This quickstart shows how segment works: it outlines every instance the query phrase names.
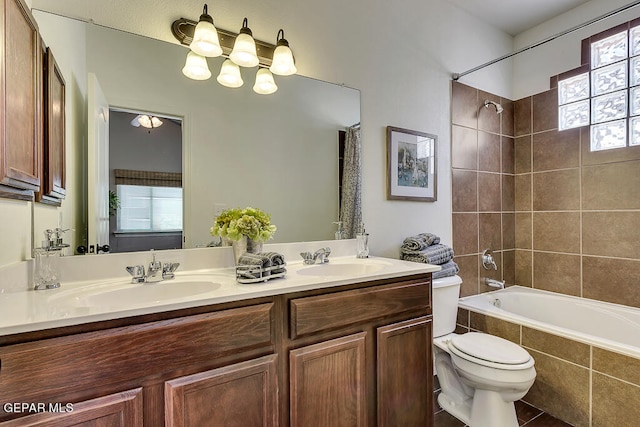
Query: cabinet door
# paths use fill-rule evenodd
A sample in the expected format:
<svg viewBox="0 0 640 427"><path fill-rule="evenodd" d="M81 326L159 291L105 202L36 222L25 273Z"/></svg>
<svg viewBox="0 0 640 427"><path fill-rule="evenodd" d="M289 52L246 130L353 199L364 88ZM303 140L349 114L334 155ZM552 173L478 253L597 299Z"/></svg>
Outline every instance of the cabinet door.
<svg viewBox="0 0 640 427"><path fill-rule="evenodd" d="M433 410L433 401L432 323L430 315L378 328L377 333L377 391L378 425L391 427L400 426L433 426L432 414Z"/></svg>
<svg viewBox="0 0 640 427"><path fill-rule="evenodd" d="M364 332L296 349L290 352L290 418L292 427L327 427L366 426L366 390L365 365L365 345L366 333Z"/></svg>
<svg viewBox="0 0 640 427"><path fill-rule="evenodd" d="M142 388L135 389L75 404L60 403L42 404L44 412L35 414L5 422L0 422L0 427L64 427L68 426L81 427L97 427L101 426L118 427L135 427L143 425L142 416ZM34 411L40 409L35 406Z"/></svg>
<svg viewBox="0 0 640 427"><path fill-rule="evenodd" d="M28 8L22 0L2 0L2 8L0 12L0 18L4 24L1 31L2 43L0 50L0 130L0 196L32 200L34 192L40 190L41 166L41 117L42 79L40 39L36 23Z"/></svg>
<svg viewBox="0 0 640 427"><path fill-rule="evenodd" d="M43 95L44 107L43 116L44 120L43 133L43 165L42 190L35 196L40 202L59 206L66 193L65 182L65 82L61 72L50 49L47 47L44 57L44 90Z"/></svg>
<svg viewBox="0 0 640 427"><path fill-rule="evenodd" d="M209 426L232 427L261 427L276 426L278 422L278 398L276 356L271 355L260 358L172 380L165 383L165 426L170 427L192 427Z"/></svg>

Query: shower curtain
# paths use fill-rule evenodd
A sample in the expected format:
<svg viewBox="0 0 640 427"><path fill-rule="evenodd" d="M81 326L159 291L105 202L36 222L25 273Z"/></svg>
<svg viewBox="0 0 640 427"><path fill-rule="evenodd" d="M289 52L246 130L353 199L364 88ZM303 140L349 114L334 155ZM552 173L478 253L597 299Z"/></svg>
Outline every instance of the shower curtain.
<svg viewBox="0 0 640 427"><path fill-rule="evenodd" d="M361 134L359 126L354 126L346 128L345 144L343 162L342 199L340 210L340 220L343 226L344 238L355 238L356 233L362 222L361 201Z"/></svg>

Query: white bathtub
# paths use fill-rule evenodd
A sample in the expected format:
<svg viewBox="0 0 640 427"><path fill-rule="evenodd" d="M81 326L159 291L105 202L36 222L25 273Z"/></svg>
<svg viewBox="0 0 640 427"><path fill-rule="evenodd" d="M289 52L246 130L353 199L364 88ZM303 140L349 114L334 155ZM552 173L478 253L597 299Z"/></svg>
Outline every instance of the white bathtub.
<svg viewBox="0 0 640 427"><path fill-rule="evenodd" d="M459 299L459 307L471 311L480 313L592 345L640 359L640 309L545 291L518 286L512 286L505 289Z"/></svg>

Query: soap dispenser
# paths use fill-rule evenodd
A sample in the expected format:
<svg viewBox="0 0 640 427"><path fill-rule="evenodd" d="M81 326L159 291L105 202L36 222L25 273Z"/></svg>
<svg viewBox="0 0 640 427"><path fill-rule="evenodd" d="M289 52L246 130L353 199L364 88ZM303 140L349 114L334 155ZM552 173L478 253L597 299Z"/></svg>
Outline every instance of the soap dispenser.
<svg viewBox="0 0 640 427"><path fill-rule="evenodd" d="M368 242L368 238L369 234L365 231L364 224L361 224L359 230L356 235L357 250L356 255L357 258L368 258L369 254Z"/></svg>
<svg viewBox="0 0 640 427"><path fill-rule="evenodd" d="M340 240L344 239L344 233L342 229L342 221L337 221L332 223L337 225L337 229L335 233L335 240Z"/></svg>
<svg viewBox="0 0 640 427"><path fill-rule="evenodd" d="M62 230L52 230L48 229L44 231L45 237L41 247L34 249L35 266L34 269L34 290L54 289L60 287L59 276L59 260L62 253L63 245L58 245L56 241Z"/></svg>

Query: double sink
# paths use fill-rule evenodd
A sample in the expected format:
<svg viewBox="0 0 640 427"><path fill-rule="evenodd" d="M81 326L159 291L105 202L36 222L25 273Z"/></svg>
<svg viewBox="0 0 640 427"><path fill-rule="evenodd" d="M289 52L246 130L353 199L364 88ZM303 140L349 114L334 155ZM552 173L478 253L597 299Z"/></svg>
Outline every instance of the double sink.
<svg viewBox="0 0 640 427"><path fill-rule="evenodd" d="M112 280L99 283L64 286L50 295L49 300L51 304L73 308L118 310L156 305L163 305L210 298L235 292L247 292L249 288L254 290L275 285L279 287L312 281L318 282L349 278L365 277L382 273L395 264L390 260L377 258L359 259L351 257L332 258L329 263L309 265L298 263L288 264L286 277L249 285L238 284L235 280L234 268L214 269L203 272L176 272L175 278L156 283L146 284L133 284L127 279Z"/></svg>

